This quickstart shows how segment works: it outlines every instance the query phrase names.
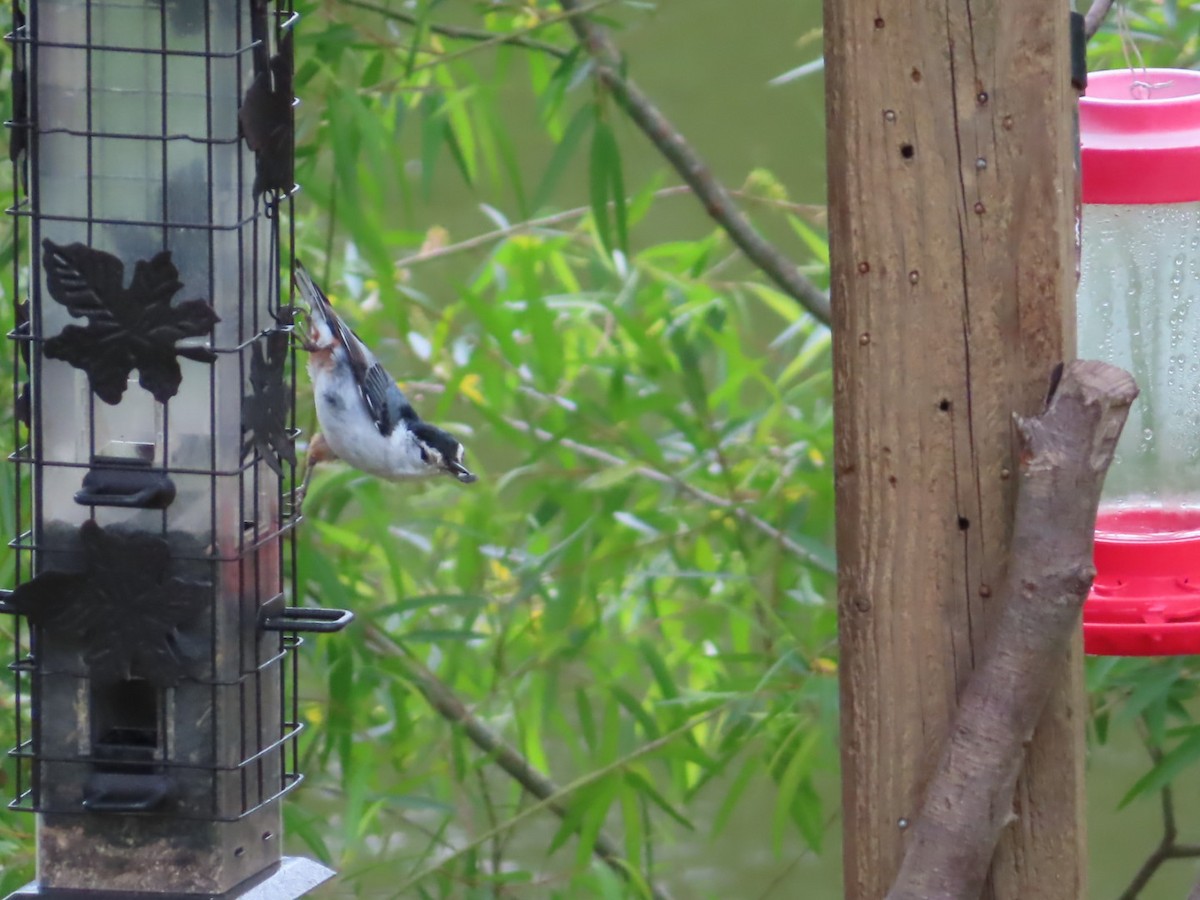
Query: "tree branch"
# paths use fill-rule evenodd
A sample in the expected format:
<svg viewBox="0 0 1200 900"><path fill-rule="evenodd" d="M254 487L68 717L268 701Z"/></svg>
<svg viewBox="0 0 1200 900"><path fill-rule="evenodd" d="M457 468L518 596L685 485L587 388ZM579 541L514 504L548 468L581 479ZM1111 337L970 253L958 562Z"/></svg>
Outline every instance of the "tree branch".
<svg viewBox="0 0 1200 900"><path fill-rule="evenodd" d="M1200 857L1200 846L1177 844L1178 831L1175 813L1172 788L1168 785L1160 790L1161 813L1163 829L1159 844L1143 863L1118 900L1136 900L1142 891L1163 864L1173 859ZM1160 764L1163 755L1160 749L1152 743L1144 725L1141 729L1143 741L1154 765ZM1190 897L1200 899L1196 892L1200 887L1199 883Z"/></svg>
<svg viewBox="0 0 1200 900"><path fill-rule="evenodd" d="M722 226L742 252L778 286L793 297L818 320L826 324L830 321L829 297L814 284L777 248L759 233L737 207L729 193L713 175L705 162L674 126L632 80L623 75L620 55L605 31L582 14L585 10L580 0L560 0L560 7L571 16L568 20L580 43L592 58L596 76L608 89L617 103L669 162L702 202L709 216Z"/></svg>
<svg viewBox="0 0 1200 900"><path fill-rule="evenodd" d="M1093 0L1085 16L1085 38L1090 40L1098 31L1114 4L1114 0Z"/></svg>
<svg viewBox="0 0 1200 900"><path fill-rule="evenodd" d="M886 900L969 900L980 896L994 850L1004 828L1012 819L1013 792L1026 748L1054 686L1053 674L1078 628L1082 607L1094 576L1092 557L1095 521L1103 481L1137 388L1129 373L1104 363L1071 361L1041 416L1016 419L1020 465L1009 575L982 660L968 682L938 766L928 786L902 864Z"/></svg>
<svg viewBox="0 0 1200 900"><path fill-rule="evenodd" d="M1164 823L1164 831L1159 844L1143 863L1118 900L1137 900L1141 892L1164 863L1172 859L1192 858L1200 856L1200 847L1176 843L1177 836L1173 808L1173 793L1170 787L1161 789L1162 814ZM1188 898L1200 898L1200 883L1193 890Z"/></svg>
<svg viewBox="0 0 1200 900"><path fill-rule="evenodd" d="M561 820L566 820L570 809L560 800L562 789L534 766L521 754L485 723L473 714L451 688L389 636L373 625L367 625L368 637L389 656L401 661L408 675L435 711L445 720L461 727L470 741L493 760L526 791L543 803ZM630 872L616 842L603 832L596 834L593 846L593 854L623 879L630 880ZM665 889L653 884L647 879L654 900L671 900L671 896ZM491 834L500 830L493 828Z"/></svg>
<svg viewBox="0 0 1200 900"><path fill-rule="evenodd" d="M790 538L782 531L731 500L704 490L680 479L647 466L636 466L631 473L648 480L675 488L684 494L709 505L727 510L731 515L777 543L784 549L802 561L827 574L836 574L836 570L819 557ZM505 422L511 427L531 435L542 441L551 442L584 456L614 466L629 466L629 461L599 448L593 447L565 437L560 437L516 419L506 418Z"/></svg>
<svg viewBox="0 0 1200 900"><path fill-rule="evenodd" d="M569 55L569 51L554 44L527 37L524 32L516 32L508 35L485 29L477 29L432 22L427 22L425 27L431 32L453 39L492 44L503 44L520 47L547 54L559 59L564 59ZM341 0L342 5L354 7L375 13L387 19L415 26L420 25L420 17L414 14L392 9L364 0ZM539 23L538 28L543 27L544 23Z"/></svg>
<svg viewBox="0 0 1200 900"><path fill-rule="evenodd" d="M432 261L484 246L510 236L562 224L590 213L595 208L590 205L569 209L524 221L514 222L506 226L473 236L452 244L419 251L396 261L396 269L402 269L414 265ZM748 202L791 213L807 219L811 223L824 217L824 206L797 203L759 196L744 190L730 190L731 195ZM688 185L673 185L656 190L652 196L657 199L694 194ZM616 205L609 201L609 206Z"/></svg>

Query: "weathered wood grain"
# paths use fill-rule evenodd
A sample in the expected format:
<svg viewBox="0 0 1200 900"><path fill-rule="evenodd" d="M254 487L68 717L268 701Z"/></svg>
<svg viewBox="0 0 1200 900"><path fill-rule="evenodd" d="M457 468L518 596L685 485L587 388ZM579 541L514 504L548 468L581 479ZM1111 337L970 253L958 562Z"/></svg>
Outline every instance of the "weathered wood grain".
<svg viewBox="0 0 1200 900"><path fill-rule="evenodd" d="M903 823L913 817L959 696L984 640L990 600L1005 576L1011 533L1015 441L1010 416L1040 410L1052 365L1073 355L1075 278L1073 142L1067 7L1028 0L1000 3L959 0L825 0L829 188L834 336L846 898L879 900L896 873L904 849ZM1081 651L1077 646L1063 663L1063 679L1030 746L1015 802L1016 820L1000 845L985 896L1010 900L1076 900L1084 895Z"/></svg>

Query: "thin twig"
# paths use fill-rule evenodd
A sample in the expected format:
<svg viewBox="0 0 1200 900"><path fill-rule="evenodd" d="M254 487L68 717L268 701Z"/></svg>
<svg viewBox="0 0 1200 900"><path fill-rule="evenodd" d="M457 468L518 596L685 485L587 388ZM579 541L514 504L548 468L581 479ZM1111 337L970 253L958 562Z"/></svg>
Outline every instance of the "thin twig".
<svg viewBox="0 0 1200 900"><path fill-rule="evenodd" d="M622 65L620 55L604 30L585 16L586 7L578 0L560 0L560 7L570 15L569 22L581 44L593 59L595 74L608 89L617 103L692 188L710 216L722 226L745 255L783 290L792 296L819 321L829 324L830 309L828 296L804 275L795 264L757 231L735 204L730 194L714 176L705 162L645 93L631 80L621 74Z"/></svg>
<svg viewBox="0 0 1200 900"><path fill-rule="evenodd" d="M570 787L562 788L539 770L501 736L471 712L457 694L419 660L374 625L368 625L367 636L387 655L401 662L409 676L436 712L444 719L461 727L470 741L493 760L526 791L542 802L528 811L544 806L565 822L570 812L564 798ZM593 852L600 860L622 878L629 881L631 873L616 842L601 831L594 839ZM657 900L672 900L665 888L650 884L652 895ZM506 825L495 825L483 836L483 840L492 840L505 830Z"/></svg>
<svg viewBox="0 0 1200 900"><path fill-rule="evenodd" d="M1090 40L1096 34L1106 18L1114 4L1114 0L1093 0L1085 16L1085 37Z"/></svg>
<svg viewBox="0 0 1200 900"><path fill-rule="evenodd" d="M1200 856L1200 846L1176 843L1178 832L1174 807L1172 787L1168 785L1160 790L1161 814L1163 826L1160 842L1153 852L1146 858L1118 900L1135 900L1163 864L1169 860ZM1143 722L1139 721L1142 739L1154 765L1158 765L1162 759L1162 751L1151 743ZM1189 899L1196 898L1199 884Z"/></svg>
<svg viewBox="0 0 1200 900"><path fill-rule="evenodd" d="M516 39L558 23L593 11L616 2L618 0L594 0L581 9L546 17L527 27L506 33L496 32L486 39L482 39L463 49L439 55L434 58L408 68L402 79L393 79L371 87L372 92L381 93L396 89L401 83L410 80L412 75L423 70L443 65L451 61L477 52L488 47L514 43Z"/></svg>
<svg viewBox="0 0 1200 900"><path fill-rule="evenodd" d="M515 223L447 245L417 252L396 262L397 269L432 261L484 246L513 235L550 227L579 218L591 212L595 208L589 205L570 209L537 218ZM745 191L735 190L729 194L743 200L782 210L811 220L823 212L824 207L762 197ZM687 185L674 185L657 190L652 195L654 199L659 199L694 194L692 188Z"/></svg>
<svg viewBox="0 0 1200 900"><path fill-rule="evenodd" d="M789 537L777 528L730 499L706 491L678 478L646 466L637 466L630 469L631 473L651 481L675 488L682 493L709 505L728 510L734 517L768 537L790 553L806 563L826 573L834 574L836 569ZM522 421L506 417L504 422L514 428L531 435L542 441L551 442L584 456L614 466L629 466L629 461L601 449L584 444L569 438L559 437Z"/></svg>
<svg viewBox="0 0 1200 900"><path fill-rule="evenodd" d="M783 531L743 507L733 500L707 491L681 479L648 466L638 465L629 470L631 474L678 490L682 493L706 504L726 510L736 518L769 538L798 559L828 574L836 574L836 568L786 535ZM585 457L616 467L628 467L630 461L602 449L534 427L527 422L510 417L503 417L508 426L548 443L554 443ZM415 392L442 393L445 389L444 385L432 382L405 382L406 389ZM558 396L537 392L532 392L541 399L553 402L562 401Z"/></svg>
<svg viewBox="0 0 1200 900"><path fill-rule="evenodd" d="M428 22L425 27L431 32L453 39L485 43L495 43L516 46L547 54L563 60L569 55L569 51L554 44L527 37L524 33L514 33L507 35L484 29L478 29ZM415 26L420 23L419 17L414 14L388 8L363 0L341 0L342 5L354 7L375 13L385 18Z"/></svg>

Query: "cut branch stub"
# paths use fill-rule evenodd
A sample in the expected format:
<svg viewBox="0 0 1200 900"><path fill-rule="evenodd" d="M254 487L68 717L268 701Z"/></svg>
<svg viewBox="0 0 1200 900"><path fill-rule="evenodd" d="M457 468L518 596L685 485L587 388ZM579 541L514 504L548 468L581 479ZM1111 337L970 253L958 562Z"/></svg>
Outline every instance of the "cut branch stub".
<svg viewBox="0 0 1200 900"><path fill-rule="evenodd" d="M905 858L886 900L969 900L980 895L994 850L1004 827L1011 821L1013 793L1025 749L1053 687L1057 663L1077 631L1082 607L1093 579L1092 550L1096 514L1105 475L1138 386L1127 372L1102 362L1076 361L1068 363L1041 416L1016 419L1021 448L1021 468L1008 579L999 612L981 663L969 681L920 811L911 829Z"/></svg>

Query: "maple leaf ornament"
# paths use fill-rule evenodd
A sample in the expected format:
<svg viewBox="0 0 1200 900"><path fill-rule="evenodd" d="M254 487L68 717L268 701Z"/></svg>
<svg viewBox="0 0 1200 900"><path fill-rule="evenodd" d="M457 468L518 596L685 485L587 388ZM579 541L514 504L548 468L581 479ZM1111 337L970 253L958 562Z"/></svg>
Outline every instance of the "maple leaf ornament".
<svg viewBox="0 0 1200 900"><path fill-rule="evenodd" d="M266 336L265 341L256 342L252 349L249 380L251 391L243 397L242 411L243 423L243 460L256 450L276 475L283 477L282 462L296 463L294 444L286 424L291 407L291 393L285 380L285 366L288 356L288 334L284 331L275 331Z"/></svg>
<svg viewBox="0 0 1200 900"><path fill-rule="evenodd" d="M195 677L203 665L208 648L196 628L211 603L212 583L180 573L172 563L169 542L155 535L103 528L90 519L78 530L77 571L47 570L15 588L11 602L30 622L80 646L90 677L104 684L137 676L161 687L173 686L185 677Z"/></svg>
<svg viewBox="0 0 1200 900"><path fill-rule="evenodd" d="M106 403L119 404L133 368L139 371L139 384L163 404L177 393L183 378L177 356L210 364L217 356L209 347L175 346L182 339L207 335L219 318L208 302L197 298L172 305L172 299L183 286L169 251L162 251L149 260L137 261L129 288L124 287L124 264L116 256L76 243L61 247L46 238L43 242L43 260L50 296L77 318L88 318L87 326L67 325L60 334L45 340L44 349L46 357L63 361L86 372L93 392Z"/></svg>

